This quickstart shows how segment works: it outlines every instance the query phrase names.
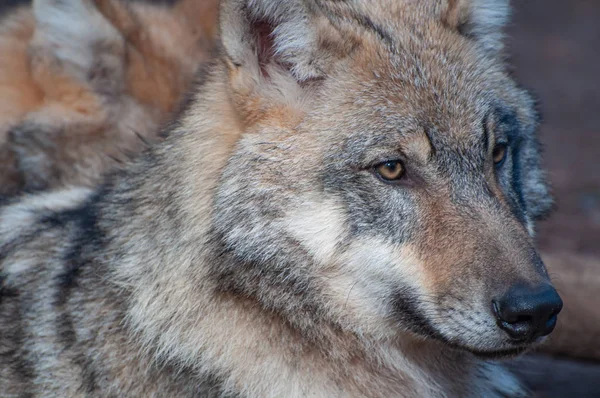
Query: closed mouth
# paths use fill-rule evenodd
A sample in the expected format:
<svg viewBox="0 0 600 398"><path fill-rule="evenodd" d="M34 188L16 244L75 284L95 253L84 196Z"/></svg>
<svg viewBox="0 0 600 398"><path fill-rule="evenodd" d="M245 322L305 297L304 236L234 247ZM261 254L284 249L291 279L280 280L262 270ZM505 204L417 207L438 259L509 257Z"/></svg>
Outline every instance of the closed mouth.
<svg viewBox="0 0 600 398"><path fill-rule="evenodd" d="M482 351L478 350L466 349L478 357L485 359L498 359L509 358L517 356L525 352L529 347L527 346L518 347L504 350L490 351Z"/></svg>
<svg viewBox="0 0 600 398"><path fill-rule="evenodd" d="M518 346L494 350L482 350L460 344L445 337L439 334L427 336L430 338L440 341L454 349L469 352L482 359L499 359L515 357L523 353L533 346L538 339L531 340L527 342L518 342L514 340L510 342Z"/></svg>

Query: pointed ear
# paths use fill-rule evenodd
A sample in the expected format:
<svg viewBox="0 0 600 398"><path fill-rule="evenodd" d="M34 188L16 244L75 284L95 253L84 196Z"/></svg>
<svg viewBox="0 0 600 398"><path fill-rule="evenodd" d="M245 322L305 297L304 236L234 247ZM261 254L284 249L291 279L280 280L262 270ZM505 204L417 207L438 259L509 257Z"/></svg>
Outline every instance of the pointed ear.
<svg viewBox="0 0 600 398"><path fill-rule="evenodd" d="M124 68L125 43L122 36L110 22L99 11L92 0L33 0L33 10L36 26L35 34L30 46L30 52L33 67L40 63L44 69L53 68L62 74L81 83L87 83L100 92L109 92L119 89L123 80Z"/></svg>
<svg viewBox="0 0 600 398"><path fill-rule="evenodd" d="M485 51L494 54L498 54L503 48L503 30L508 20L510 13L510 9L509 0L448 0L446 10L442 17L444 22L450 27L471 38L478 42Z"/></svg>
<svg viewBox="0 0 600 398"><path fill-rule="evenodd" d="M325 77L335 52L344 51L344 43L337 32L309 1L295 0L224 0L221 5L220 24L220 31L224 49L232 64L254 72L257 77L268 75L271 68L285 69L299 82Z"/></svg>

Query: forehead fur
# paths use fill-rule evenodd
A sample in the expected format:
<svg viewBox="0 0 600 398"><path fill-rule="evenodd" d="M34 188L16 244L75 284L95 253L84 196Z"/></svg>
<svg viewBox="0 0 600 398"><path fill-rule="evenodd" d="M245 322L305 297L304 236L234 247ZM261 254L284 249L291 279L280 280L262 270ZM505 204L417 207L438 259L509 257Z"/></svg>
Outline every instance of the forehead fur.
<svg viewBox="0 0 600 398"><path fill-rule="evenodd" d="M350 59L351 70L347 69L347 63L337 63L343 70L355 76L357 81L369 81L376 77L381 81L387 80L391 84L400 84L401 88L417 88L423 91L430 90L430 95L437 100L456 100L458 93L473 93L494 87L507 81L502 58L491 52L471 30L467 30L467 25L477 25L482 32L486 26L490 36L493 30L500 34L507 14L506 1L451 1L429 0L421 1L406 0L398 1L323 2L318 9L347 41L352 41L352 47L344 46ZM452 25L448 21L448 14L453 7L463 14ZM327 49L336 43L321 43ZM448 102L441 104L447 106Z"/></svg>
<svg viewBox="0 0 600 398"><path fill-rule="evenodd" d="M382 131L386 124L405 131L431 129L449 136L464 138L471 136L476 140L481 135L482 119L500 104L512 107L529 106L526 95L518 90L497 58L491 57L470 39L447 27L437 18L418 20L419 8L414 9L397 6L400 17L388 20L395 23L384 28L356 28L362 31L359 43L345 62L340 62L332 72L324 90L326 98L319 108L324 109L334 106L345 123L360 123L369 116L369 126L354 126L356 130ZM376 10L369 10L365 17L370 18ZM377 116L377 121L375 126L373 116Z"/></svg>

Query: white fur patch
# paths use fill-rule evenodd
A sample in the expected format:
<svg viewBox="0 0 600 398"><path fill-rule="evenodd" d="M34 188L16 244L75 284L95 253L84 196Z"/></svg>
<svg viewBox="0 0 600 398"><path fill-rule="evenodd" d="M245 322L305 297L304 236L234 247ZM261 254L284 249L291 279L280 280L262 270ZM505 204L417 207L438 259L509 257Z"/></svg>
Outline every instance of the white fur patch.
<svg viewBox="0 0 600 398"><path fill-rule="evenodd" d="M297 239L314 257L318 263L325 264L331 262L336 254L336 247L341 241L346 233L345 222L345 218L340 206L333 200L326 200L319 202L305 202L300 208L288 213L286 217L286 229L290 235Z"/></svg>
<svg viewBox="0 0 600 398"><path fill-rule="evenodd" d="M344 318L356 328L365 333L383 335L396 331L387 329L387 324L381 320L389 316L388 300L394 288L409 287L415 291L424 294L419 262L413 254L409 247L401 247L384 242L382 239L374 237L369 238L365 237L352 242L335 260L336 265L324 271L324 281L328 287L327 290Z"/></svg>

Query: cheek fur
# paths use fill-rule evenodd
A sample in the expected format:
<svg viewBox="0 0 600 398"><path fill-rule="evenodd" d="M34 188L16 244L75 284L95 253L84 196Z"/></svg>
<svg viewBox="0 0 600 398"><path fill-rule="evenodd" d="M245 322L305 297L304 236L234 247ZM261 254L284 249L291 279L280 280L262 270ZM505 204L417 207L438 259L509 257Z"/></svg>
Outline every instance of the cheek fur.
<svg viewBox="0 0 600 398"><path fill-rule="evenodd" d="M361 329L383 330L387 333L392 333L400 318L396 316L397 309L394 301L396 293L400 291L411 291L416 299L427 296L427 292L423 291L422 275L419 264L410 247L387 244L382 239L375 237L354 239L346 245L334 263L320 269L326 289L339 312L351 322Z"/></svg>
<svg viewBox="0 0 600 398"><path fill-rule="evenodd" d="M347 221L342 207L337 200L332 198L328 199L321 199L316 198L305 198L300 201L300 205L296 208L287 212L284 217L284 221L285 229L290 236L297 240L314 259L319 264L325 265L331 263L337 254L338 247L344 240L347 234Z"/></svg>

